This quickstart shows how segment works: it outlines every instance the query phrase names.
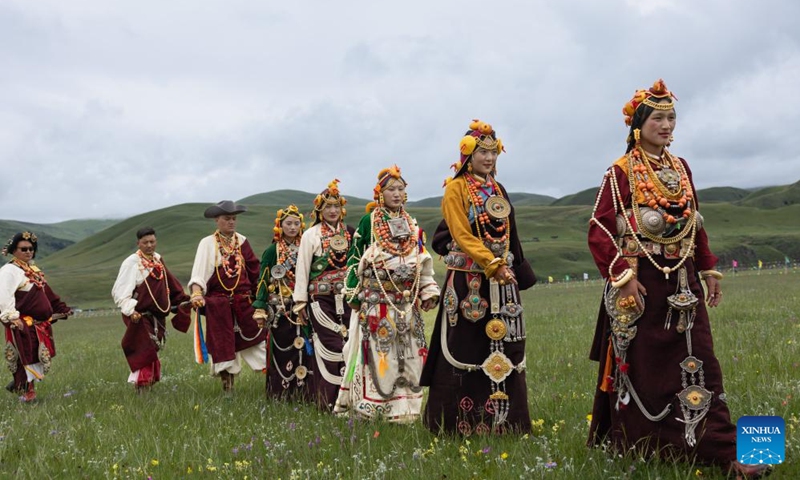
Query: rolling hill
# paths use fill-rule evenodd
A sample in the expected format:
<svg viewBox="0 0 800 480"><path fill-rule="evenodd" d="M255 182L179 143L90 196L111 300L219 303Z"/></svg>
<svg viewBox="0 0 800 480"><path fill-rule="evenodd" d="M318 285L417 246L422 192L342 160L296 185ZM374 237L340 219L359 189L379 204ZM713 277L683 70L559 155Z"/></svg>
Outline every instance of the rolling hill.
<svg viewBox="0 0 800 480"><path fill-rule="evenodd" d="M142 214L120 222L79 242L53 254L40 263L56 291L74 305L84 307L111 307L110 292L121 261L136 249L135 231L144 226L151 226L156 229L159 241L158 250L165 258L168 266L184 284L188 280L197 244L201 238L212 233L215 227L213 221L202 217L206 204L183 204ZM800 216L800 204L774 209L765 209L721 203L708 203L703 210L713 250L720 258L720 268L727 267L734 258L743 265L754 264L759 258L765 262L782 262L784 257L800 258L800 232L797 228L797 220ZM584 271L596 278L598 273L586 246L586 230L591 211L591 206L516 206L518 228L524 251L540 278L563 279L565 275L579 279ZM247 236L258 256L271 241L271 230L275 210L283 206L254 205L249 212L240 216L238 231ZM430 235L442 218L439 208L417 208L408 209ZM347 219L349 224L356 225L364 210L353 208ZM437 273L441 274L442 264L436 261Z"/></svg>
<svg viewBox="0 0 800 480"><path fill-rule="evenodd" d="M237 201L237 203L248 205L266 205L273 206L277 205L281 208L291 204L297 205L302 211L311 209L316 194L295 190L278 190L249 196ZM347 206L365 206L370 200L344 195L348 202Z"/></svg>
<svg viewBox="0 0 800 480"><path fill-rule="evenodd" d="M82 219L80 220L72 220L51 224L39 224L9 220L0 220L0 240L5 244L5 240L22 231L32 231L39 237L37 258L41 259L76 242L88 237L120 221L118 220L100 220Z"/></svg>

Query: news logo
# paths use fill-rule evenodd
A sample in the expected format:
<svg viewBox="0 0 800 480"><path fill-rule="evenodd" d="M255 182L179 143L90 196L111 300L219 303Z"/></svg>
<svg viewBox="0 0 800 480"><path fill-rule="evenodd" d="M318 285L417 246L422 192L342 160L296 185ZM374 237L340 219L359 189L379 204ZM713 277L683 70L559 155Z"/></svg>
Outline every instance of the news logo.
<svg viewBox="0 0 800 480"><path fill-rule="evenodd" d="M779 416L742 416L737 423L737 459L744 464L781 464L785 458L785 420Z"/></svg>

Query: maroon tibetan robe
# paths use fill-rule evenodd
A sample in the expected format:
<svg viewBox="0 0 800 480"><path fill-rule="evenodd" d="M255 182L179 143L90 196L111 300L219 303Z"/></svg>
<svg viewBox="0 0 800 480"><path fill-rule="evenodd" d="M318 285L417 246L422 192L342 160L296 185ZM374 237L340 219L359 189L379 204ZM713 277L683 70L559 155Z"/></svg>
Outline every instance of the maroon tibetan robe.
<svg viewBox="0 0 800 480"><path fill-rule="evenodd" d="M23 329L12 329L6 324L6 342L13 342L16 346L19 354L16 371L14 373L14 389L20 391L24 389L27 383L27 377L24 366L40 362L39 351L40 343L46 347L51 358L56 356L56 351L50 319L54 313L69 313L70 309L53 291L46 282L41 288L34 284L28 292L18 290L15 294L15 306L21 317L28 316L34 319L34 326L29 326L24 322Z"/></svg>
<svg viewBox="0 0 800 480"><path fill-rule="evenodd" d="M710 410L696 430L697 444L694 448L688 447L684 438L684 424L675 419L682 416L677 394L682 391L680 363L687 357L686 335L676 333L674 325L669 331L664 328L668 307L666 297L675 293L678 280L675 271L666 280L664 273L656 269L646 257L639 257L637 279L647 290L644 315L636 322L637 334L627 351L628 375L642 402L651 413L657 413L670 404L672 408L671 414L657 423L647 419L632 400L623 408L616 410L617 396L610 388L601 389L608 371L613 371L613 359L609 355L611 320L601 301L590 358L599 363L588 445L598 445L608 441L621 453L637 447L645 454L655 454L670 460L677 458L696 459L703 463L727 466L736 459L736 431L726 404L721 369L714 352L708 313L704 301L705 296L698 272L714 268L718 259L710 250L705 229L697 233L695 255L685 262L690 291L700 299L691 333L693 355L703 362L705 388L713 392ZM589 247L601 274L607 278L609 266L617 251L611 239L593 223L589 230ZM612 234L617 234L616 218L610 186L606 185L599 198L595 216ZM616 165L613 170L626 208L631 208L631 190L627 175ZM611 268L615 276L622 273L629 265L621 258ZM660 265L674 267L680 261L657 255L655 259ZM692 174L687 164L681 159L690 179Z"/></svg>
<svg viewBox="0 0 800 480"><path fill-rule="evenodd" d="M240 248L244 259L245 267L239 276L238 283L236 278L228 278L222 265L217 266L215 271L207 282L206 287L204 314L206 318L206 345L214 363L218 363L234 360L238 352L259 344L266 339L266 329L260 330L253 316L254 310L252 306L260 271L260 263L246 239ZM235 260L230 258L230 268L235 268ZM236 324L241 332L234 332Z"/></svg>
<svg viewBox="0 0 800 480"><path fill-rule="evenodd" d="M135 290L134 296L137 300L135 310L143 315L139 322L132 322L129 316L121 315L126 327L126 331L122 339L121 345L127 361L132 372L151 365L158 361L158 346L152 336L156 337L159 344L164 341L166 334L166 318L170 313L159 310L169 305L176 307L181 303L189 300L189 296L184 291L180 282L164 266L165 280L158 280L149 275ZM190 325L190 313L178 308L176 314L171 320L174 329L186 333Z"/></svg>

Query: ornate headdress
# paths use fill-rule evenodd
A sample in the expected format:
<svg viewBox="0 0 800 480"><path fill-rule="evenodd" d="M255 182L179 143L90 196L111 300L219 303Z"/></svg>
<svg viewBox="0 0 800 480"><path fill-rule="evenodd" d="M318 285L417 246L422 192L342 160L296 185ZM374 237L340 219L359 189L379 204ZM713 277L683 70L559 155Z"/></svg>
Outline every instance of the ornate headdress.
<svg viewBox="0 0 800 480"><path fill-rule="evenodd" d="M459 143L460 157L459 161L450 166L454 171L453 177L448 177L445 181L445 185L453 178L462 174L467 170L470 158L477 148L482 148L488 150L495 150L498 154L506 152L501 139L496 137L496 133L490 124L481 121L477 119L473 119L469 126L469 129Z"/></svg>
<svg viewBox="0 0 800 480"><path fill-rule="evenodd" d="M273 230L274 234L273 239L273 243L278 242L281 238L283 234L282 227L281 228L282 223L287 217L292 216L298 218L301 223L299 235L300 236L305 228L304 217L296 205L292 204L285 208L277 210L276 214L275 223Z"/></svg>
<svg viewBox="0 0 800 480"><path fill-rule="evenodd" d="M341 218L343 219L346 215L346 211L345 206L347 202L346 198L340 195L338 184L341 182L337 179L333 179L322 192L315 197L314 202L314 224L321 222L321 213L326 204L337 204L341 206Z"/></svg>
<svg viewBox="0 0 800 480"><path fill-rule="evenodd" d="M20 241L27 241L31 243L33 247L33 253L34 259L38 248L38 238L34 233L27 231L16 234L8 240L3 247L1 252L3 256L11 255L16 250L17 246Z"/></svg>
<svg viewBox="0 0 800 480"><path fill-rule="evenodd" d="M642 89L636 91L632 99L626 103L622 110L625 117L625 123L629 126L631 125L636 111L640 105L646 105L656 110L669 110L674 108L674 102L678 99L672 92L668 90L663 80L659 78L650 89L646 90ZM665 98L670 100L667 102L658 102L656 101Z"/></svg>
<svg viewBox="0 0 800 480"><path fill-rule="evenodd" d="M390 183L394 181L401 182L405 187L407 183L402 176L400 169L396 164L391 167L382 169L377 176L378 181L373 190L373 197L374 201L367 204L366 209L367 213L371 211L377 206L382 206L384 202L383 201L382 190ZM404 205L407 201L407 194L403 200Z"/></svg>

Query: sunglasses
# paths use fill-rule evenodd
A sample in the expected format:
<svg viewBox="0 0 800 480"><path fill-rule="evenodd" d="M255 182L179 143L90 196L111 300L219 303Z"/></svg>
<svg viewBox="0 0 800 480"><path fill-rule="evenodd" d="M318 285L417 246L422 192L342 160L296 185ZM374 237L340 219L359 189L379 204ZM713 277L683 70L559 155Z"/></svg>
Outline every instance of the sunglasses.
<svg viewBox="0 0 800 480"><path fill-rule="evenodd" d="M33 252L34 250L34 248L32 247L18 247L18 250L22 252Z"/></svg>

